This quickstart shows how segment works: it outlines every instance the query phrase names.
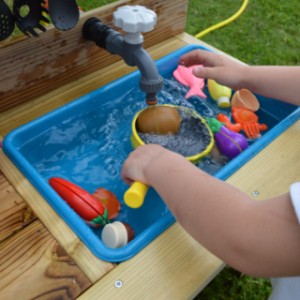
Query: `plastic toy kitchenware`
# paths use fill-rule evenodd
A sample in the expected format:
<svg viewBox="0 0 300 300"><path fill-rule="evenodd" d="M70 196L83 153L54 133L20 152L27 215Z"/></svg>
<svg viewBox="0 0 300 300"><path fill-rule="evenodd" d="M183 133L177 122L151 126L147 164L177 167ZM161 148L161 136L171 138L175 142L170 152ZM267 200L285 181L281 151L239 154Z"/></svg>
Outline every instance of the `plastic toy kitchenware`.
<svg viewBox="0 0 300 300"><path fill-rule="evenodd" d="M190 88L186 95L185 94L185 98L188 98L192 96L198 96L202 98L206 99L207 96L205 94L202 90L204 87L204 79L196 77L193 73L193 69L197 66L201 66L202 65L197 65L186 67L182 65L179 65L173 73L173 75L176 79L178 81L185 86L189 87Z"/></svg>
<svg viewBox="0 0 300 300"><path fill-rule="evenodd" d="M6 154L49 204L91 251L94 255L103 260L114 262L124 261L135 255L176 221L160 197L153 189L149 189L143 205L136 209L128 208L123 201L123 196L128 187L119 176L124 161L132 150L132 143L130 139L132 132L132 122L134 115L145 107L144 96L139 87L141 75L140 71L135 71L100 88L39 118L17 128L5 136L3 143L3 149ZM121 203L121 209L117 218L113 221L118 221L130 224L135 234L134 239L123 247L114 249L106 246L101 239L103 227L93 228L85 223L82 219L53 189L47 181L53 177L65 178L92 194L100 187L104 187L114 193ZM261 122L268 124L268 131L263 132L261 139L253 140L249 147L237 157L224 165L219 165L212 170L206 169L211 166L209 158L204 158L194 165L223 180L227 179L280 134L300 118L300 110L296 106L262 97L257 95L261 106L257 114ZM166 103L176 105L188 104L192 107L193 103L187 103L183 95L179 100L173 89L167 90L176 83L172 75L178 64L179 58L185 53L198 49L208 49L198 45L190 45L177 50L157 61L156 65L160 74L164 79L164 90L157 96L160 104ZM204 105L218 109L216 104L208 101L198 101L192 108L205 118L216 114L205 114Z"/></svg>
<svg viewBox="0 0 300 300"><path fill-rule="evenodd" d="M137 67L141 74L139 84L140 89L145 93L145 100L147 105L155 105L157 102L157 93L160 92L163 86L163 80L157 69L157 67L149 53L143 48L143 35L140 33L152 31L157 22L157 16L155 12L143 6L137 5L125 5L118 8L113 14L113 22L115 26L120 28L124 32L124 36L96 18L90 18L84 23L82 32L84 38L95 42L97 46L101 47L113 54L117 54L122 57L125 63L129 66L137 66Z"/></svg>
<svg viewBox="0 0 300 300"><path fill-rule="evenodd" d="M128 207L133 208L139 208L143 205L145 197L148 191L149 188L150 187L145 184L135 181L137 182L132 183L132 184L127 190L124 195L124 202Z"/></svg>
<svg viewBox="0 0 300 300"><path fill-rule="evenodd" d="M181 118L181 122L180 131L176 134L168 135L164 137L163 135L152 135L144 136L138 131L137 122L139 115L143 113L143 110L139 111L134 117L131 124L131 143L134 148L147 143L152 143L161 144L160 140L163 138L163 146L171 150L179 153L185 156L190 162L196 163L204 157L209 154L213 146L214 141L212 132L204 119L195 111L190 108L164 104L163 106L171 106L179 111ZM193 138L199 142L197 147L189 148L188 145L183 143L185 138L189 139ZM182 149L175 149L174 146L179 146L183 144ZM190 132L192 128L193 132Z"/></svg>
<svg viewBox="0 0 300 300"><path fill-rule="evenodd" d="M208 155L212 148L214 143L213 134L203 118L192 110L184 107L173 107L176 109L183 115L179 133L170 135L163 139L163 146L181 154L184 154L172 147L172 144L183 144L188 147L184 140L198 139L201 143L201 150L190 155L184 155L190 162L196 163L205 156ZM132 208L138 208L143 204L145 196L147 192L147 186L139 182L134 182L124 195L125 204ZM136 114L132 122L132 132L131 141L134 148L135 148L146 143L141 136L141 132L138 131L137 122L144 109ZM153 135L153 139L150 143L162 144L160 137ZM191 129L196 132L197 127L202 127L202 131L198 131L198 135L192 136L189 131ZM191 124L196 121L192 126L186 126L189 122ZM189 128L187 132L183 130L185 127ZM180 134L181 131L185 133ZM170 105L164 105L167 107Z"/></svg>
<svg viewBox="0 0 300 300"><path fill-rule="evenodd" d="M110 248L119 248L124 246L128 244L134 237L134 232L132 228L127 223L123 223L119 221L115 221L115 222L105 225L102 232L101 237L102 240L105 245Z"/></svg>
<svg viewBox="0 0 300 300"><path fill-rule="evenodd" d="M210 118L208 122L209 127L210 127L214 134L216 144L220 152L224 155L230 159L232 159L237 156L246 149L248 148L248 143L246 138L242 135L227 128L220 122L216 119L214 118Z"/></svg>
<svg viewBox="0 0 300 300"><path fill-rule="evenodd" d="M221 113L216 116L217 120L223 123L226 127L232 131L236 132L240 132L242 129L242 125L238 123L235 124L231 123L231 122L227 115Z"/></svg>
<svg viewBox="0 0 300 300"><path fill-rule="evenodd" d="M62 178L54 177L49 179L49 183L51 186L76 212L81 217L91 226L96 227L104 226L109 222L107 209L104 206L95 196L90 194L84 190L80 187Z"/></svg>
<svg viewBox="0 0 300 300"><path fill-rule="evenodd" d="M35 30L38 29L45 33L46 29L42 24L45 23L49 23L49 21L44 14L48 12L44 5L45 4L44 0L14 0L13 5L13 12L16 19L16 23L18 27L25 35L31 35L37 38L38 34ZM26 8L29 10L23 13L22 9Z"/></svg>
<svg viewBox="0 0 300 300"><path fill-rule="evenodd" d="M268 128L266 124L259 124L258 121L258 116L252 111L248 109L240 107L232 107L232 116L234 120L236 123L241 125L241 129L244 131L247 136L247 137L252 139L260 137L260 132L263 131L267 130L267 128Z"/></svg>
<svg viewBox="0 0 300 300"><path fill-rule="evenodd" d="M114 194L110 191L106 189L102 188L98 188L93 194L103 205L106 208L108 212L108 217L111 221L111 219L115 219L118 215L120 211L121 207L121 205L119 201Z"/></svg>
<svg viewBox="0 0 300 300"><path fill-rule="evenodd" d="M10 36L14 30L15 26L15 22L14 17L10 9L6 3L5 4L4 0L0 0L0 41L4 40Z"/></svg>
<svg viewBox="0 0 300 300"><path fill-rule="evenodd" d="M211 98L217 102L218 107L222 108L226 108L230 107L230 98L232 93L231 89L225 86L218 84L215 80L209 79L207 84L209 93L210 93Z"/></svg>
<svg viewBox="0 0 300 300"><path fill-rule="evenodd" d="M245 108L254 112L258 110L260 106L259 102L256 96L248 90L246 89L240 89L242 90L237 90L233 95L231 101L231 106L234 107L238 107Z"/></svg>
<svg viewBox="0 0 300 300"><path fill-rule="evenodd" d="M59 30L64 31L65 31L69 30L75 27L79 20L79 14L80 16L79 10L77 4L75 0L48 0L48 4L49 14L54 26Z"/></svg>

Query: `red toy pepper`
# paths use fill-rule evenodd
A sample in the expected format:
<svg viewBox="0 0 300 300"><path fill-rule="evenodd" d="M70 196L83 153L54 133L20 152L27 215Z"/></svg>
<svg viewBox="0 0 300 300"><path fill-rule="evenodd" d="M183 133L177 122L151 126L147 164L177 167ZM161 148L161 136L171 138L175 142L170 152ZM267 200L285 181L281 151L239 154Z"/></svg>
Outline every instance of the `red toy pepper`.
<svg viewBox="0 0 300 300"><path fill-rule="evenodd" d="M65 179L57 177L53 177L49 179L49 183L56 192L74 209L76 213L86 221L90 226L97 227L104 226L110 222L108 218L108 211L98 199L93 195L89 193L80 187L70 182Z"/></svg>

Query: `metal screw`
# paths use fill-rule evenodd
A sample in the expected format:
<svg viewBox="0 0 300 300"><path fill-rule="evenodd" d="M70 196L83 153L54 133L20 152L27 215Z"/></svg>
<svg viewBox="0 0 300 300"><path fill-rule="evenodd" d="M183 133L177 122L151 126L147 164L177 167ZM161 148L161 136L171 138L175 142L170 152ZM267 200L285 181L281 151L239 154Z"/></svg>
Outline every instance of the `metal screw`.
<svg viewBox="0 0 300 300"><path fill-rule="evenodd" d="M123 282L121 280L117 280L115 283L115 287L117 288L121 288L123 286Z"/></svg>
<svg viewBox="0 0 300 300"><path fill-rule="evenodd" d="M257 197L261 194L257 191L253 191L252 194L254 197Z"/></svg>

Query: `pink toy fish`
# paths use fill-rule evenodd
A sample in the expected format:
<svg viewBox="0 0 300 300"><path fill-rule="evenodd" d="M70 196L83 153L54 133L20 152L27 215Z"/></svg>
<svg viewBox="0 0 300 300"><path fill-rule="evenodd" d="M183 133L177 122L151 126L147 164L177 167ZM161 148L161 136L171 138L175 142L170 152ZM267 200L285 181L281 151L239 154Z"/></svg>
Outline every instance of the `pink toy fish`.
<svg viewBox="0 0 300 300"><path fill-rule="evenodd" d="M207 96L206 96L202 90L204 86L204 80L205 79L196 77L193 73L193 68L196 66L203 66L201 65L195 65L188 67L184 67L186 66L179 65L175 71L174 70L173 75L177 81L178 81L182 84L189 87L190 89L188 92L185 96L185 98L188 98L195 95L206 99Z"/></svg>

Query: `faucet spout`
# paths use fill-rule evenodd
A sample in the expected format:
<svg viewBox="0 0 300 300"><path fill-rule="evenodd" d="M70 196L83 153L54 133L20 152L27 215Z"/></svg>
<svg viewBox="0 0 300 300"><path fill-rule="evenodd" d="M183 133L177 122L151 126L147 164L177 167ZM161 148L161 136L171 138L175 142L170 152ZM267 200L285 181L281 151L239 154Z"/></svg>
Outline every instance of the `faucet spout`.
<svg viewBox="0 0 300 300"><path fill-rule="evenodd" d="M130 35L124 36L103 23L98 18L90 18L85 23L83 27L83 34L86 39L94 41L98 46L104 48L109 52L121 56L125 63L130 66L136 66L141 73L140 88L146 95L146 103L149 105L155 105L157 102L157 94L162 88L163 84L163 80L151 56L143 47L142 36L140 35L132 40ZM134 41L131 44L130 40Z"/></svg>
<svg viewBox="0 0 300 300"><path fill-rule="evenodd" d="M146 103L149 105L153 105L157 103L156 94L162 89L163 85L163 80L159 73L154 61L150 55L141 45L137 44L138 45L130 44L123 42L123 52L121 55L126 63L131 66L137 66L141 74L140 85L141 90L146 93Z"/></svg>

